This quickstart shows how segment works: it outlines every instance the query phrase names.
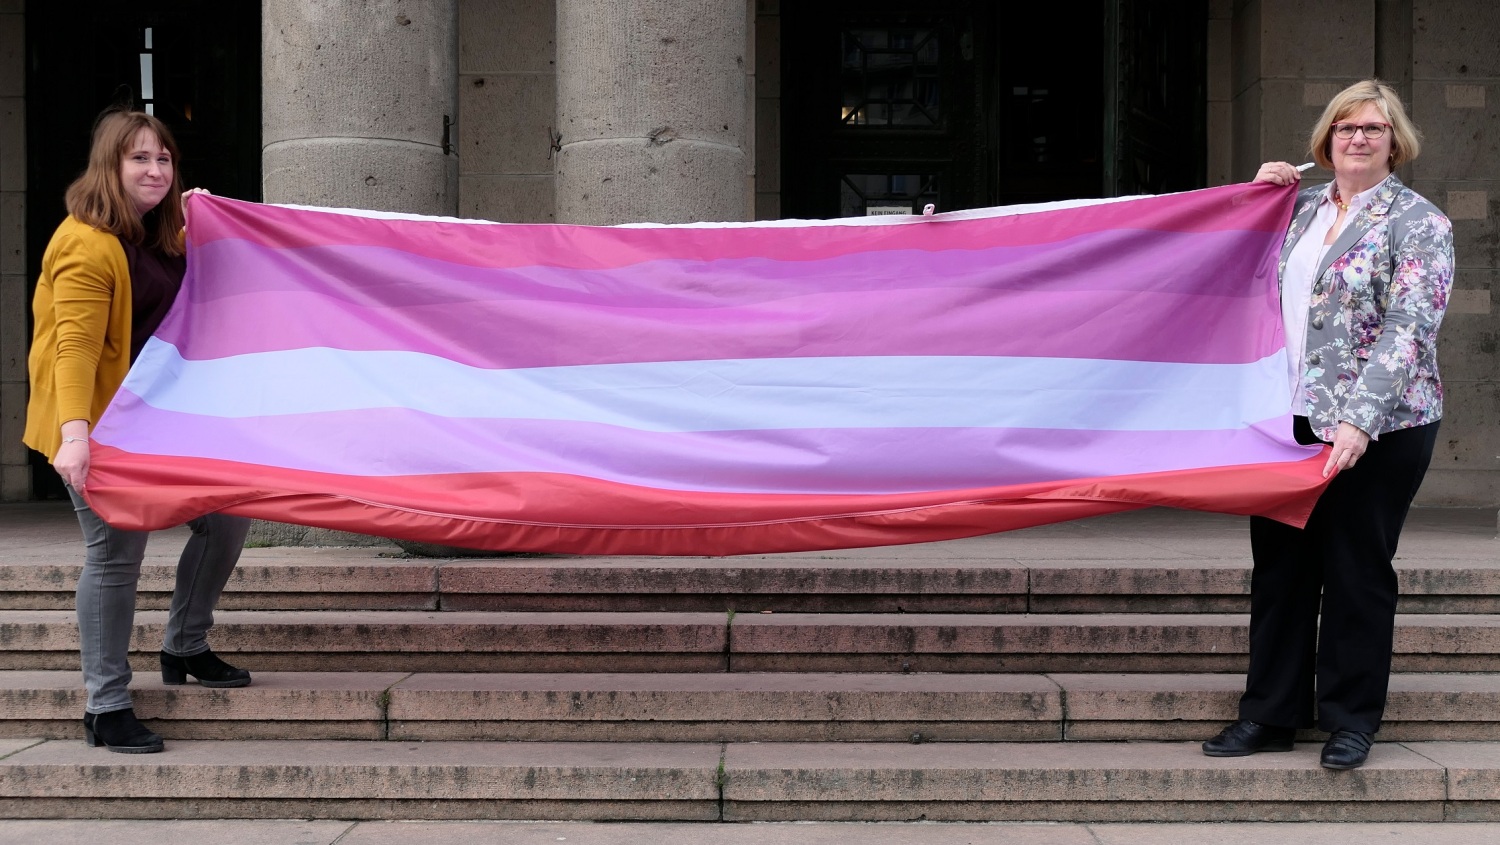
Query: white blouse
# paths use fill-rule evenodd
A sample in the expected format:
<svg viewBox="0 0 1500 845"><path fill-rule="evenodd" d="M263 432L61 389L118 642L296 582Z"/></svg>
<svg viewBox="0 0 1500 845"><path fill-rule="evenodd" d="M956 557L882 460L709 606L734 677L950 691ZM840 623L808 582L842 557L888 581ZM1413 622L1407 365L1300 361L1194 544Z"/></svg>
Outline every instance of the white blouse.
<svg viewBox="0 0 1500 845"><path fill-rule="evenodd" d="M1375 193L1379 184L1350 198L1342 227L1330 235L1338 215L1338 208L1332 200L1333 183L1329 183L1323 193L1313 220L1294 246L1288 257L1282 280L1281 303L1288 359L1288 373L1293 413L1299 415L1307 414L1306 397L1301 388L1305 370L1308 316L1317 272L1327 254L1330 245L1324 241L1336 238Z"/></svg>

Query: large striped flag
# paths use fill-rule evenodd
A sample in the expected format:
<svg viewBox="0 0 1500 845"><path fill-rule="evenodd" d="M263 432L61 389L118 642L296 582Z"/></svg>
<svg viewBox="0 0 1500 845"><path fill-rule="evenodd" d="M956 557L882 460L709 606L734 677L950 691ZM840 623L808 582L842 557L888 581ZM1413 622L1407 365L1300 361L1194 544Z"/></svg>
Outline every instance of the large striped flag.
<svg viewBox="0 0 1500 845"><path fill-rule="evenodd" d="M122 528L159 529L213 511L474 548L582 553L721 554L866 546L955 538L1153 505L1263 515L1300 525L1323 486L1321 453L1291 440L1289 385L1275 279L1276 252L1291 213L1292 189L1238 185L1173 195L870 220L610 227L505 224L260 205L202 196L191 198L188 273L177 302L97 427L88 498L103 518Z"/></svg>

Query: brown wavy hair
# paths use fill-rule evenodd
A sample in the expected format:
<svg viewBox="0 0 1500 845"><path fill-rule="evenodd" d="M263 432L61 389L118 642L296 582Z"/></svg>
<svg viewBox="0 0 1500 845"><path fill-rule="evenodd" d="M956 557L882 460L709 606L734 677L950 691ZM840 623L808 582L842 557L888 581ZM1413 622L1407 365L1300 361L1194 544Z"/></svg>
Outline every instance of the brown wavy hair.
<svg viewBox="0 0 1500 845"><path fill-rule="evenodd" d="M82 222L134 244L146 246L172 256L183 255L182 231L184 224L179 148L167 127L154 116L138 111L111 111L101 117L94 128L87 169L68 187L65 198L68 213ZM155 208L141 216L125 192L120 176L123 159L141 128L150 130L169 153L174 164L170 191Z"/></svg>

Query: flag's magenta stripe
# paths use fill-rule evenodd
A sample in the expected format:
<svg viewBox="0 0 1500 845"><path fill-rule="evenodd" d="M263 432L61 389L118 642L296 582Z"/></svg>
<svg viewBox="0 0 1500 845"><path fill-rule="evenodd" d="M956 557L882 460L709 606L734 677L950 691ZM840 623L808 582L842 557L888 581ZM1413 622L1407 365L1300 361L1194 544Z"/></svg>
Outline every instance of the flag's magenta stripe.
<svg viewBox="0 0 1500 845"><path fill-rule="evenodd" d="M198 417L118 400L111 413L130 410L129 428L101 425L94 435L100 442L135 453L229 460L330 474L382 476L525 472L570 474L649 488L732 493L811 493L872 494L959 489L1198 468L1234 463L1263 463L1302 460L1312 449L1284 442L1291 425L1289 416L1246 429L1206 431L1068 431L1049 429L946 428L809 429L696 432L650 432L586 422L495 419L451 419L395 408L230 419Z"/></svg>
<svg viewBox="0 0 1500 845"><path fill-rule="evenodd" d="M808 260L869 251L970 249L975 245L1019 245L1057 241L1100 230L1119 228L1199 233L1244 228L1279 235L1285 231L1287 208L1283 189L1267 185L1232 185L1181 194L997 218L872 227L811 226L798 230L742 228L625 228L510 224L497 231L495 226L429 221L385 220L240 203L217 197L196 197L192 204L192 237L195 248L221 238L241 238L276 247L409 244L413 251L429 257L487 267L542 265L581 268L619 267L665 256L701 261L759 256L787 260Z"/></svg>
<svg viewBox="0 0 1500 845"><path fill-rule="evenodd" d="M382 250L381 256L324 251L284 254L235 241L217 242L195 258L194 279L157 333L193 360L309 346L423 352L486 368L718 358L895 355L1019 355L1229 363L1259 360L1282 345L1269 285L1275 276L1264 246L1233 242L1244 233L1226 233L1220 243L1179 242L1170 250L1121 249L1111 269L1139 263L1131 272L1102 271L1096 244L1052 256L1051 263L993 263L976 256L931 255L932 266L869 267L870 256L858 256L857 267L806 277L779 275L793 264L756 260L740 268L699 265L692 273L679 262L657 262L612 273L585 273L571 284L554 270L485 271ZM1244 279L1238 289L1217 282L1222 278Z"/></svg>
<svg viewBox="0 0 1500 845"><path fill-rule="evenodd" d="M207 512L220 511L420 541L502 550L605 554L716 555L856 547L952 539L1153 505L1267 516L1301 526L1326 482L1320 478L1323 453L1302 461L1054 483L886 496L791 496L697 493L687 497L672 491L637 488L594 479L552 474L478 474L368 478L312 473L226 461L135 455L99 443L86 494L93 508L110 524L129 530L154 530L179 524Z"/></svg>
<svg viewBox="0 0 1500 845"><path fill-rule="evenodd" d="M610 308L561 302L496 301L396 309L347 304L316 294L284 293L246 295L201 305L179 302L156 336L178 347L184 358L198 360L317 346L357 351L403 350L428 354L487 369L761 357L855 357L875 355L951 355L1057 357L1196 363L1233 364L1260 360L1284 346L1279 322L1262 317L1275 306L1271 301L1162 293L1102 292L1017 293L990 299L966 290L885 292L858 297L881 302L877 313L848 307L849 294L814 294L792 301L691 313L665 308Z"/></svg>

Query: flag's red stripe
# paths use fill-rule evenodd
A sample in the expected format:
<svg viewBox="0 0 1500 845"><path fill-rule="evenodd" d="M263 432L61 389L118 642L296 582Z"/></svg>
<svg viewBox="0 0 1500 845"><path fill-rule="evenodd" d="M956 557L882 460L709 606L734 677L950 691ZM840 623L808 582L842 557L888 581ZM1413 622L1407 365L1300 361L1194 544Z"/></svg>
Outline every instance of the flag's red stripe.
<svg viewBox="0 0 1500 845"><path fill-rule="evenodd" d="M1297 461L957 491L872 496L693 493L637 487L576 476L541 473L455 474L374 478L314 473L216 460L134 454L96 444L86 497L105 521L124 529L155 531L213 511L433 543L515 551L584 554L717 555L861 547L954 539L1155 505L1266 516L1296 525L1303 525L1324 484L1320 475L1326 456ZM580 523L580 514L609 514L610 524Z"/></svg>

